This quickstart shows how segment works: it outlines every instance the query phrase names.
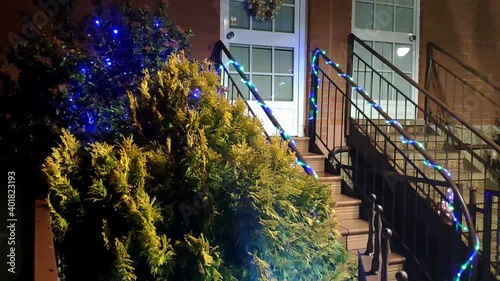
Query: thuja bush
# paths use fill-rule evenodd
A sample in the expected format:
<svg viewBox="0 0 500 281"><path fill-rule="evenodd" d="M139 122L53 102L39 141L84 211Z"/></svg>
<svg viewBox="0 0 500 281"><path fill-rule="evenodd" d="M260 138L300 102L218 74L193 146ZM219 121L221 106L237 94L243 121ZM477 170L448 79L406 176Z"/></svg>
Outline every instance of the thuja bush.
<svg viewBox="0 0 500 281"><path fill-rule="evenodd" d="M276 138L269 144L264 136L262 126L256 118L250 118L242 101L231 104L222 97L218 76L209 70L209 64L191 62L182 54L172 56L160 70L147 72L140 83L138 96L129 93L131 117L138 134L115 143L97 142L90 146L90 155L80 154L81 145L71 133L63 132L60 144L46 161L44 168L50 186L49 199L54 232L63 262L63 273L66 280L330 280L349 280L354 269L347 261L347 253L339 241L335 221L330 210L330 193L328 188L295 167L293 154Z"/></svg>

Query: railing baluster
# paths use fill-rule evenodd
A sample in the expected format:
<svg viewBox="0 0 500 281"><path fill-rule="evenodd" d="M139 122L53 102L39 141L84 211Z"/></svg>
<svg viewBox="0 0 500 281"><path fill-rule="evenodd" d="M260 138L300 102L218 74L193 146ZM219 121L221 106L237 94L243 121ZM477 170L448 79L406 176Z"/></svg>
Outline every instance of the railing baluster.
<svg viewBox="0 0 500 281"><path fill-rule="evenodd" d="M390 239L392 235L392 231L390 229L386 228L382 231L382 260L381 277L381 281L386 281L388 280L388 276L389 258L391 254L390 243Z"/></svg>
<svg viewBox="0 0 500 281"><path fill-rule="evenodd" d="M371 194L369 197L370 202L369 213L369 229L367 245L366 250L364 254L367 255L372 255L374 251L374 245L373 240L375 216L375 208L376 198L377 198L375 194Z"/></svg>
<svg viewBox="0 0 500 281"><path fill-rule="evenodd" d="M492 206L493 196L491 191L486 190L484 196L484 208L483 231L483 265L482 272L489 272L489 270L491 259L491 237L492 231L491 227L492 221Z"/></svg>
<svg viewBox="0 0 500 281"><path fill-rule="evenodd" d="M471 187L470 189L469 187L469 208L473 223L476 225L476 221L477 203L477 190L475 187ZM486 183L487 182L483 183L486 184Z"/></svg>
<svg viewBox="0 0 500 281"><path fill-rule="evenodd" d="M374 252L372 260L371 269L368 273L377 275L380 271L381 267L381 240L382 220L382 216L383 208L379 205L378 204L375 208L375 222L374 227L375 233Z"/></svg>

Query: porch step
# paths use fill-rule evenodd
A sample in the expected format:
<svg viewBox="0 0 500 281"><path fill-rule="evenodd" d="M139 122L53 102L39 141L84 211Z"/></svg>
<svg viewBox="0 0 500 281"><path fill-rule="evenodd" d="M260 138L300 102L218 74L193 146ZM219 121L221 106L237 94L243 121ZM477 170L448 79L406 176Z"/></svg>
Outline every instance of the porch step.
<svg viewBox="0 0 500 281"><path fill-rule="evenodd" d="M332 195L332 200L334 204L335 215L338 220L359 219L359 207L361 204L361 200L343 195L342 194Z"/></svg>
<svg viewBox="0 0 500 281"><path fill-rule="evenodd" d="M310 152L309 151L309 137L293 137L293 139L298 150L301 154Z"/></svg>
<svg viewBox="0 0 500 281"><path fill-rule="evenodd" d="M347 250L360 249L365 248L368 240L368 236L369 228L368 222L364 221L360 219L352 219L340 220L339 218L339 231L342 237L344 237L343 241L347 249Z"/></svg>
<svg viewBox="0 0 500 281"><path fill-rule="evenodd" d="M341 194L342 177L337 175L330 174L326 172L317 172L318 177L320 182L323 184L327 185L330 189L332 196L339 194Z"/></svg>
<svg viewBox="0 0 500 281"><path fill-rule="evenodd" d="M326 158L324 155L312 153L306 152L308 153L302 153L302 155L307 163L308 165L312 167L316 173L320 173L325 171L325 162Z"/></svg>

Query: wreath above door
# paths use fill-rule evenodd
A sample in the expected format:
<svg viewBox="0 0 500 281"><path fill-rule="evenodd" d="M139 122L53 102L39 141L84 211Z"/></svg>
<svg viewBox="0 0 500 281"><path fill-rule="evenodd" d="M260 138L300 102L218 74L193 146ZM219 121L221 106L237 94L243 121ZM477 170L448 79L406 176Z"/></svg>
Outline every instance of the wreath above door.
<svg viewBox="0 0 500 281"><path fill-rule="evenodd" d="M248 10L250 15L256 19L262 21L269 21L274 19L279 13L281 9L283 2L282 0L248 0Z"/></svg>

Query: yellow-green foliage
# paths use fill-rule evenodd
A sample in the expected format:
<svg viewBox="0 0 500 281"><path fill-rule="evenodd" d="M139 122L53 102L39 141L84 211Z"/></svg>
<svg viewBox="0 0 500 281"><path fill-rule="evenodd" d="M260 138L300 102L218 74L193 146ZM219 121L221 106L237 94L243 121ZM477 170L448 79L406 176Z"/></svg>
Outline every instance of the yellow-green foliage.
<svg viewBox="0 0 500 281"><path fill-rule="evenodd" d="M339 242L335 222L330 211L330 194L327 188L294 166L294 156L279 139L274 139L271 144L265 139L260 121L246 115L244 102L238 101L232 105L220 95L218 76L210 71L207 63L190 62L182 54L172 55L160 72L147 74L139 86L140 96L129 95L132 113L138 133L134 138L138 145L128 138L117 144L94 143L90 148L91 156L80 156L75 152L80 148L73 137L65 133L62 138L63 142L47 160L44 170L48 177L51 188L51 196L53 225L69 270L78 273L70 275L77 280L239 280L243 281L266 280L348 280L351 268L346 262L347 253ZM68 258L68 251L83 248L74 246L75 237L94 237L88 247L100 248L102 259L97 265ZM76 269L91 267L96 272L96 276L86 275ZM193 98L194 91L200 92L200 99Z"/></svg>
<svg viewBox="0 0 500 281"><path fill-rule="evenodd" d="M80 153L81 149L80 144L65 130L62 136L62 143L47 160L43 170L47 176L50 187L49 192L49 201L56 237L61 244L61 248L70 256L78 254L71 251L82 251L78 255L80 260L67 259L68 267L75 270L68 272L68 280L81 280L87 273L77 265L87 251L81 248L90 241L100 241L100 243L87 245L88 247L103 248L110 254L109 264L95 265L98 270L112 270L112 276L104 274L103 280L136 280L135 265L141 259L153 276L167 276L172 273L174 262L174 253L172 245L166 235L157 233L155 225L162 220L161 209L145 190L146 172L146 157L142 150L129 139L116 146L103 143L93 143L90 148L90 163L86 163L86 157ZM71 244L77 236L80 240L78 245ZM93 232L86 228L90 224L94 224ZM87 256L99 261L100 257Z"/></svg>

